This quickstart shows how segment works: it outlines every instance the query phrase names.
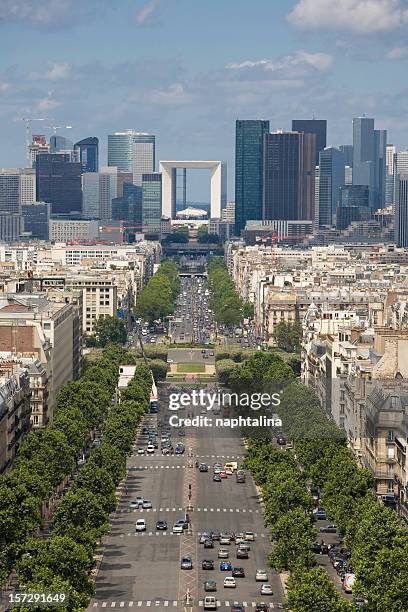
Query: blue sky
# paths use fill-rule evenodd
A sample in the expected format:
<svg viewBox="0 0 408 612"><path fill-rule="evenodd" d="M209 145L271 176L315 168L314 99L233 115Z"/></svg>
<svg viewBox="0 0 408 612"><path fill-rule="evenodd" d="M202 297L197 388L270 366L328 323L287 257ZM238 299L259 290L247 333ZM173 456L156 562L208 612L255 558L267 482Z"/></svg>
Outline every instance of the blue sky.
<svg viewBox="0 0 408 612"><path fill-rule="evenodd" d="M0 167L24 165L25 140L23 116L46 117L52 121L34 124L33 132L43 132L45 124L72 124L74 129L63 133L75 140L94 134L101 139L101 161L105 163L107 134L113 131L132 128L157 134L159 159L224 159L228 162L230 194L233 198L234 123L236 118L263 118L271 120L271 129L289 129L293 118L327 118L330 144L351 143L351 117L365 114L376 117L376 127L389 129L389 140L402 148L408 145L407 83L408 63L408 0L155 0L0 0L0 120L2 139ZM207 177L201 173L193 173L190 196L198 199L207 197Z"/></svg>

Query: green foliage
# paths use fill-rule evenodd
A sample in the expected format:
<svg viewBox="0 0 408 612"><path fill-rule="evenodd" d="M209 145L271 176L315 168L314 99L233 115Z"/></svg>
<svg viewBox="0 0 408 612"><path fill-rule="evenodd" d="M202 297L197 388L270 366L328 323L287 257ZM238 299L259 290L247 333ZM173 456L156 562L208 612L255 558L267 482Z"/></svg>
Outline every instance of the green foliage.
<svg viewBox="0 0 408 612"><path fill-rule="evenodd" d="M164 380L166 378L167 370L167 362L159 359L155 359L150 361L149 362L149 367L150 367L153 374L153 376L156 382L160 380Z"/></svg>
<svg viewBox="0 0 408 612"><path fill-rule="evenodd" d="M240 324L243 319L243 306L242 301L236 291L233 283L223 262L222 258L214 258L210 260L208 267L208 284L211 291L211 298L210 303L216 322L231 328Z"/></svg>
<svg viewBox="0 0 408 612"><path fill-rule="evenodd" d="M337 592L327 573L322 568L316 568L303 572L299 572L289 578L288 585L288 601L290 608L293 612L351 612L355 608Z"/></svg>
<svg viewBox="0 0 408 612"><path fill-rule="evenodd" d="M107 315L105 316L100 316L97 320L94 327L94 334L97 340L99 346L104 347L111 343L116 343L121 345L125 344L127 337L126 327L124 322L120 317Z"/></svg>
<svg viewBox="0 0 408 612"><path fill-rule="evenodd" d="M169 234L164 238L163 243L167 243L168 244L173 243L184 244L189 242L189 239L185 232L179 231L176 232L171 234Z"/></svg>
<svg viewBox="0 0 408 612"><path fill-rule="evenodd" d="M252 319L254 315L254 304L250 302L245 302L243 305L243 317L246 319Z"/></svg>
<svg viewBox="0 0 408 612"><path fill-rule="evenodd" d="M175 300L180 291L180 282L178 276L178 269L177 264L173 261L167 260L161 264L156 272L143 289L137 299L136 315L151 323L155 320L163 319L173 313L175 305Z"/></svg>
<svg viewBox="0 0 408 612"><path fill-rule="evenodd" d="M301 509L296 507L296 508L287 512L278 518L271 530L271 539L276 542L274 548L269 557L269 562L271 567L275 568L278 572L287 571L303 570L312 566L314 562L314 554L311 549L316 537L316 530L312 527L310 519Z"/></svg>
<svg viewBox="0 0 408 612"><path fill-rule="evenodd" d="M233 371L238 365L231 359L222 359L217 361L216 362L216 369L218 380L222 383L228 385L230 376Z"/></svg>
<svg viewBox="0 0 408 612"><path fill-rule="evenodd" d="M302 335L302 328L301 323L297 321L292 323L281 321L275 326L274 333L274 340L279 348L287 352L300 352L300 346Z"/></svg>

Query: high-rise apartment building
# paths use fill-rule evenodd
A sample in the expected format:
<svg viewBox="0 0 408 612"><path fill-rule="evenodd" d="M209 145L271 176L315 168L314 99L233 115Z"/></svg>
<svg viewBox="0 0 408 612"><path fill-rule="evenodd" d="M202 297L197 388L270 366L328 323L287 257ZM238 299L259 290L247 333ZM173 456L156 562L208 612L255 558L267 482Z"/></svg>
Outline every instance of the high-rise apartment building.
<svg viewBox="0 0 408 612"><path fill-rule="evenodd" d="M385 203L386 154L386 148L387 132L384 130L374 130L374 118L361 117L353 119L353 185L368 185L370 189L370 205L373 210L384 207Z"/></svg>
<svg viewBox="0 0 408 612"><path fill-rule="evenodd" d="M82 210L82 202L81 171L79 162L71 162L69 154L38 154L36 162L36 200L51 203L52 214L69 214L73 213L80 214Z"/></svg>
<svg viewBox="0 0 408 612"><path fill-rule="evenodd" d="M19 214L21 211L20 186L20 175L18 170L10 169L11 170L5 169L0 171L0 214Z"/></svg>
<svg viewBox="0 0 408 612"><path fill-rule="evenodd" d="M408 173L396 174L395 208L395 238L397 246L407 248L408 246Z"/></svg>
<svg viewBox="0 0 408 612"><path fill-rule="evenodd" d="M319 225L331 225L333 224L339 200L340 192L340 187L344 186L345 175L344 155L340 150L334 147L328 147L319 152Z"/></svg>
<svg viewBox="0 0 408 612"><path fill-rule="evenodd" d="M309 134L316 134L316 154L315 165L319 164L319 152L326 148L327 140L327 121L318 119L292 120L292 132L303 132Z"/></svg>
<svg viewBox="0 0 408 612"><path fill-rule="evenodd" d="M143 233L157 235L160 233L160 223L162 211L162 177L161 173L149 173L143 174L142 187L142 217Z"/></svg>
<svg viewBox="0 0 408 612"><path fill-rule="evenodd" d="M77 156L77 160L81 165L81 173L93 173L98 172L99 166L99 141L97 137L89 137L75 143L74 150Z"/></svg>
<svg viewBox="0 0 408 612"><path fill-rule="evenodd" d="M263 136L269 132L269 121L261 120L236 120L235 176L235 233L238 237L245 226L247 220L262 220L263 167Z"/></svg>
<svg viewBox="0 0 408 612"><path fill-rule="evenodd" d="M300 132L287 132L280 131L264 135L263 160L263 208L262 219L267 220L309 220L314 221L315 209L315 146L316 138L315 134Z"/></svg>
<svg viewBox="0 0 408 612"><path fill-rule="evenodd" d="M133 182L135 185L142 186L142 175L145 173L154 173L156 163L155 159L156 155L155 146L155 135L134 131L136 130L128 130L124 132L117 132L108 136L108 166L116 166L121 172L131 172L133 175Z"/></svg>

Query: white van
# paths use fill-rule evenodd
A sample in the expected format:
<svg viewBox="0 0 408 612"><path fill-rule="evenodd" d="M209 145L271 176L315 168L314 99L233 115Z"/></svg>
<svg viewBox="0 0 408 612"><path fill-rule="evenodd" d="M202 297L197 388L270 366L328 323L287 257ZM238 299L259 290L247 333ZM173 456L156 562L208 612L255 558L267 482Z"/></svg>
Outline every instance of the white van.
<svg viewBox="0 0 408 612"><path fill-rule="evenodd" d="M206 596L204 599L204 610L217 610L217 601L215 597L211 596Z"/></svg>

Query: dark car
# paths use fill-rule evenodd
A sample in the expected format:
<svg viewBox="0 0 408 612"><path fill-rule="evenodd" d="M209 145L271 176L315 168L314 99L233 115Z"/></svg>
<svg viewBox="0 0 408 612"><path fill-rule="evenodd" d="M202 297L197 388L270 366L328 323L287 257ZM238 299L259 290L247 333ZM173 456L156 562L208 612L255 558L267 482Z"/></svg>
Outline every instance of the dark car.
<svg viewBox="0 0 408 612"><path fill-rule="evenodd" d="M222 482L222 479L220 475L218 474L214 474L213 479L214 482Z"/></svg>
<svg viewBox="0 0 408 612"><path fill-rule="evenodd" d="M316 542L316 543L313 544L312 549L315 554L321 554L322 550L322 548L320 544Z"/></svg>
<svg viewBox="0 0 408 612"><path fill-rule="evenodd" d="M286 445L287 443L287 442L286 438L282 436L278 436L277 439L277 444L280 445Z"/></svg>
<svg viewBox="0 0 408 612"><path fill-rule="evenodd" d="M217 586L215 581L213 580L206 580L204 584L204 591L207 592L213 592L217 590Z"/></svg>
<svg viewBox="0 0 408 612"><path fill-rule="evenodd" d="M185 448L183 444L179 443L178 443L175 448L175 454L183 454L185 452Z"/></svg>
<svg viewBox="0 0 408 612"><path fill-rule="evenodd" d="M212 560L206 559L202 561L202 569L205 570L214 570L215 566L214 561Z"/></svg>
<svg viewBox="0 0 408 612"><path fill-rule="evenodd" d="M255 607L255 612L269 612L269 608L267 604L265 603L257 603Z"/></svg>
<svg viewBox="0 0 408 612"><path fill-rule="evenodd" d="M245 608L240 604L235 604L231 607L231 611L229 612L245 612Z"/></svg>
<svg viewBox="0 0 408 612"><path fill-rule="evenodd" d="M162 520L160 520L156 522L156 530L165 530L167 529L167 525L166 521Z"/></svg>
<svg viewBox="0 0 408 612"><path fill-rule="evenodd" d="M316 520L325 520L327 519L327 515L325 510L323 509L319 509L315 514L315 515Z"/></svg>
<svg viewBox="0 0 408 612"><path fill-rule="evenodd" d="M244 568L240 567L234 567L234 568L232 571L232 576L235 577L244 578L245 576L245 572Z"/></svg>
<svg viewBox="0 0 408 612"><path fill-rule="evenodd" d="M199 471L202 472L208 472L208 466L205 464L201 463L199 466Z"/></svg>
<svg viewBox="0 0 408 612"><path fill-rule="evenodd" d="M211 531L210 535L212 540L215 541L219 541L221 536L220 532L216 531Z"/></svg>
<svg viewBox="0 0 408 612"><path fill-rule="evenodd" d="M214 548L214 544L212 539L206 539L204 542L204 548L208 549L210 548Z"/></svg>
<svg viewBox="0 0 408 612"><path fill-rule="evenodd" d="M236 558L239 559L248 559L249 557L248 551L240 548L238 548L236 554Z"/></svg>

